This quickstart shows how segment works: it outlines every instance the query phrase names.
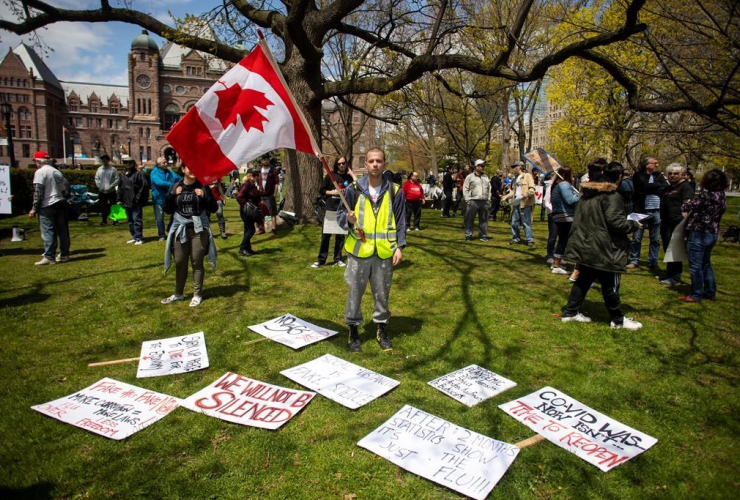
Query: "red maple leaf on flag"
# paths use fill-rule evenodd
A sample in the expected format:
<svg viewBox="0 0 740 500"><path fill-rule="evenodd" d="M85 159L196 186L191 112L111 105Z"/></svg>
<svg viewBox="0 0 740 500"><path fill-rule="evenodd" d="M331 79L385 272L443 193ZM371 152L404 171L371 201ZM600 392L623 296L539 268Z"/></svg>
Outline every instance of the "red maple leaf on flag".
<svg viewBox="0 0 740 500"><path fill-rule="evenodd" d="M269 121L257 108L266 110L268 106L275 104L266 98L264 93L253 89L242 89L239 84L235 84L230 87L215 92L219 100L215 117L219 120L224 130L231 124L236 125L238 115L241 119L242 124L247 132L252 127L264 133L263 123Z"/></svg>

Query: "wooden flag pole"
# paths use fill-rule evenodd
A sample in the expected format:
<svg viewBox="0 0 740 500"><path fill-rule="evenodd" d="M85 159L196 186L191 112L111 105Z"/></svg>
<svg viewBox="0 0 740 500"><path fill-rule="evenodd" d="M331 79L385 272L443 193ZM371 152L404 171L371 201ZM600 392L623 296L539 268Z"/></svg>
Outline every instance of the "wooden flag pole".
<svg viewBox="0 0 740 500"><path fill-rule="evenodd" d="M109 365L121 364L130 362L134 361L138 361L141 359L138 357L133 357L135 358L130 358L108 361L88 364L88 367L106 366Z"/></svg>
<svg viewBox="0 0 740 500"><path fill-rule="evenodd" d="M545 440L545 437L539 434L526 439L514 444L515 446L521 449L531 446Z"/></svg>

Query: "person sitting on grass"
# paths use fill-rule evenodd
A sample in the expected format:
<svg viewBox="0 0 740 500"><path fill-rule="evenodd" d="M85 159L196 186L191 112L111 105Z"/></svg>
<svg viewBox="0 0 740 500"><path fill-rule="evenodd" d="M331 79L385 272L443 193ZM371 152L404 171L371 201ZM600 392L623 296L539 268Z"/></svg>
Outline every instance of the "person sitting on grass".
<svg viewBox="0 0 740 500"><path fill-rule="evenodd" d="M624 169L622 165L617 163L608 165L599 181L590 181L582 184L582 196L576 207L572 229L565 254L568 260L578 262L580 271L578 277L572 287L567 305L563 309L562 322L590 322L591 319L580 313L579 310L593 282L598 279L601 284L604 302L611 318L611 328L636 330L642 327L641 323L625 317L621 307L619 292L620 277L629 262L630 240L627 236L642 226L638 222L627 219L624 200L617 191Z"/></svg>
<svg viewBox="0 0 740 500"><path fill-rule="evenodd" d="M175 293L160 302L164 304L185 300L184 288L188 272L188 260L192 262L194 286L194 294L189 307L198 307L202 301L202 287L204 276L203 260L207 252L214 271L216 270L216 248L209 225L209 213L215 213L219 208L210 190L202 185L183 163L180 174L184 179L174 184L165 198L165 212L174 215L173 224L169 233L165 250L165 275L170 266L173 253L176 265L176 276Z"/></svg>

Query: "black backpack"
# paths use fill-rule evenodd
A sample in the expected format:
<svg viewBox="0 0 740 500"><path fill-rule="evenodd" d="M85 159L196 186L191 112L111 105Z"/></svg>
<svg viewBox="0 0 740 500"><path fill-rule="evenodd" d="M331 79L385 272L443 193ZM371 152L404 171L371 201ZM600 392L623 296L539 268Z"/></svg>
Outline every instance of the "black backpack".
<svg viewBox="0 0 740 500"><path fill-rule="evenodd" d="M737 244L740 237L740 228L735 225L730 225L725 231L722 235L722 241L725 242L729 241Z"/></svg>

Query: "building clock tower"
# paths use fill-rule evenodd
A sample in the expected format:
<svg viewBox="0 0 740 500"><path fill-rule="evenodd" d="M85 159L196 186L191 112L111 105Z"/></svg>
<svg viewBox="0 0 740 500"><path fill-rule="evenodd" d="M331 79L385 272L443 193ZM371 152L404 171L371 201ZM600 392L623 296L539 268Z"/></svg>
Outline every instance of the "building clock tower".
<svg viewBox="0 0 740 500"><path fill-rule="evenodd" d="M133 159L140 163L154 159L153 147L157 142L157 135L161 131L159 91L160 87L160 51L155 41L144 29L141 34L133 39L129 56L129 127L130 137L126 139L127 148L129 140L131 149L128 153Z"/></svg>

